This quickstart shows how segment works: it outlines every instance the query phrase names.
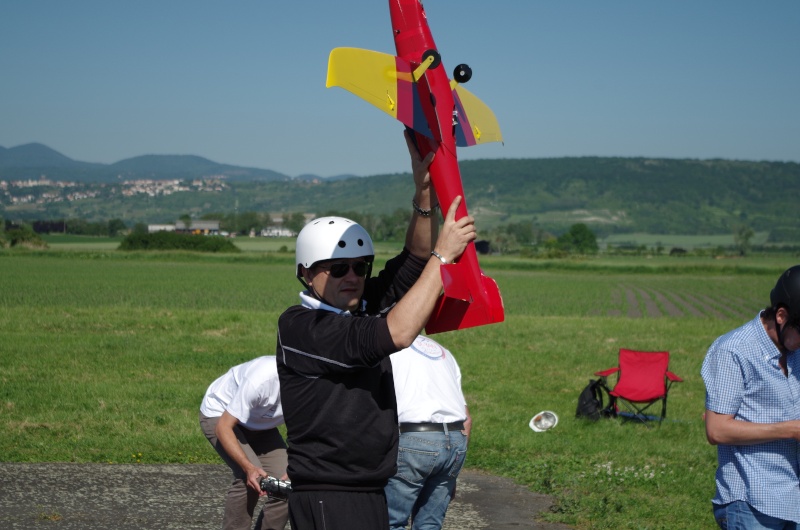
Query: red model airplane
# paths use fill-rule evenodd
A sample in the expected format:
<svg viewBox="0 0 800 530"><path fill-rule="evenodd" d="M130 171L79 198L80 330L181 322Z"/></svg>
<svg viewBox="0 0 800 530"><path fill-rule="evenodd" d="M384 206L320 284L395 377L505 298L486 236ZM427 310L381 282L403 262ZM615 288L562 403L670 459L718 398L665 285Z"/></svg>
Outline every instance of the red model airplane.
<svg viewBox="0 0 800 530"><path fill-rule="evenodd" d="M452 82L448 77L428 26L425 12L420 0L389 0L390 11L397 56L355 48L336 48L330 54L326 87L339 86L364 99L412 129L420 153L424 158L431 150L436 153L429 171L443 210L460 194L463 199L456 213L456 219L468 215L455 148L502 140L498 123L492 111L478 99L459 85L470 80L471 70L465 63L456 67ZM496 282L480 270L474 244L470 243L458 262L441 266L443 292L426 327L428 334L500 322L504 319L503 303Z"/></svg>

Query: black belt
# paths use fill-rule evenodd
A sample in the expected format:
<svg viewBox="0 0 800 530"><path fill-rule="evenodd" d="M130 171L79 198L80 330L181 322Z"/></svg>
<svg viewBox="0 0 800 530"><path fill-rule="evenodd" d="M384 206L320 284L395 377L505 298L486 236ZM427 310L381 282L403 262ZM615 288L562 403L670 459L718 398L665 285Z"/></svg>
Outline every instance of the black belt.
<svg viewBox="0 0 800 530"><path fill-rule="evenodd" d="M445 424L441 423L400 423L399 427L400 433L417 432L444 432L444 426L446 425L448 431L459 431L464 429L464 424L462 420L457 422L449 423Z"/></svg>

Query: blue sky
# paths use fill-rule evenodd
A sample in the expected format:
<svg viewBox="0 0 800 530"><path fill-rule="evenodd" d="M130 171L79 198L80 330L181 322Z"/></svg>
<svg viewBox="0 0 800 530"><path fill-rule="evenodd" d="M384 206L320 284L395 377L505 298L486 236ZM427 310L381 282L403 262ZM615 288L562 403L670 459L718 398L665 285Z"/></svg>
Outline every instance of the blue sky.
<svg viewBox="0 0 800 530"><path fill-rule="evenodd" d="M368 175L406 171L409 167L401 124L340 88L325 89L328 52L341 45L394 53L386 0L234 1L186 0L115 2L104 0L3 0L0 4L0 147L40 142L75 160L109 163L144 154L194 154L222 163L271 169L293 176L306 173ZM459 62L471 65L474 78L465 86L495 111L506 143L460 149L459 158L530 158L590 155L800 161L800 3L794 0L746 1L677 0L669 2L619 1L428 0L424 3L433 34L448 72Z"/></svg>

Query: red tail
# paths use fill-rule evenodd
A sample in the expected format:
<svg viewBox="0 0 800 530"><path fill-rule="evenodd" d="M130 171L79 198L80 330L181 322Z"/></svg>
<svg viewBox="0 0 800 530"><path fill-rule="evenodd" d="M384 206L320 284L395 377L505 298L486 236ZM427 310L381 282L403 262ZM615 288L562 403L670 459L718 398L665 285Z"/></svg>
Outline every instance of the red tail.
<svg viewBox="0 0 800 530"><path fill-rule="evenodd" d="M458 263L440 266L444 289L426 326L426 333L431 334L501 322L504 320L504 307L497 284L493 279L485 275L478 267L474 244L470 244Z"/></svg>

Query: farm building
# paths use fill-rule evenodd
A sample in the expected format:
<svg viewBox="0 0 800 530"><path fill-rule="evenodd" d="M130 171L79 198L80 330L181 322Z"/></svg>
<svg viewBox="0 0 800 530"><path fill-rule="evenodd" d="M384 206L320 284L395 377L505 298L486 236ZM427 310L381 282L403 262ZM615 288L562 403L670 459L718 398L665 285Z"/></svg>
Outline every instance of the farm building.
<svg viewBox="0 0 800 530"><path fill-rule="evenodd" d="M152 233L164 231L171 232L175 231L175 224L149 224L148 227L148 233Z"/></svg>
<svg viewBox="0 0 800 530"><path fill-rule="evenodd" d="M273 226L266 228L261 231L261 237L296 237L297 233L287 228Z"/></svg>
<svg viewBox="0 0 800 530"><path fill-rule="evenodd" d="M219 221L191 221L188 226L182 221L176 221L176 224L154 224L148 225L148 232L151 233L162 231L190 234L213 235L220 235Z"/></svg>
<svg viewBox="0 0 800 530"><path fill-rule="evenodd" d="M220 235L220 222L212 220L208 221L202 220L191 220L188 227L185 222L178 220L175 224L175 232L180 233L202 235Z"/></svg>

